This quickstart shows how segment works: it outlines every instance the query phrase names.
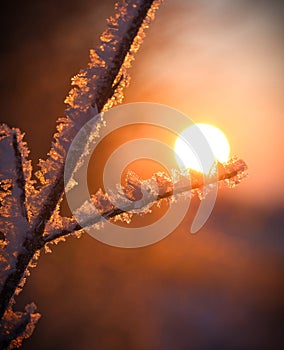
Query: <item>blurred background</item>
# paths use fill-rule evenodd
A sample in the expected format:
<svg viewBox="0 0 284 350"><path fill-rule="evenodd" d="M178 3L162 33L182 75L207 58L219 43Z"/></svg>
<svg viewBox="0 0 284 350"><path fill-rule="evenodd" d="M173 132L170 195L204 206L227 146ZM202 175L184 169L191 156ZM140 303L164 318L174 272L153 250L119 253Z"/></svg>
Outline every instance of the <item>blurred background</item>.
<svg viewBox="0 0 284 350"><path fill-rule="evenodd" d="M179 227L164 240L150 247L126 250L103 245L86 234L80 239L70 238L52 249L52 254L42 254L37 267L33 269L22 293L16 300L19 311L27 302L35 301L42 316L32 337L24 343L23 349L230 349L281 349L284 345L284 220L283 103L284 79L283 2L275 0L195 0L166 0L159 10L131 69L131 85L125 92L125 103L143 101L163 103L180 110L197 122L213 124L225 132L230 142L232 153L244 159L249 164L249 177L235 189L220 191L216 205L208 222L195 236L188 233L193 213L189 212ZM64 114L64 99L69 89L71 77L87 64L89 49L97 45L107 17L113 13L114 1L67 1L51 0L47 2L6 2L1 11L1 72L0 77L1 121L25 131L34 164L48 152L57 117ZM193 200L192 207L198 206L198 200Z"/></svg>

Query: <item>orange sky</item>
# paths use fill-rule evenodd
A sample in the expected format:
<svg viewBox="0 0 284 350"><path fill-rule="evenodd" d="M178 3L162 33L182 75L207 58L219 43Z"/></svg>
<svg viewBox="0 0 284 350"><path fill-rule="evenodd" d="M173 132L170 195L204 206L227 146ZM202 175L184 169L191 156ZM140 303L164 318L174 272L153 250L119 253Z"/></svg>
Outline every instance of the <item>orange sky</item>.
<svg viewBox="0 0 284 350"><path fill-rule="evenodd" d="M266 205L283 203L284 188L281 184L284 172L282 131L284 125L283 112L283 56L281 6L276 2L262 2L256 7L252 1L204 1L166 0L158 12L156 20L151 26L131 70L131 83L125 94L125 102L148 101L163 103L180 110L197 122L211 123L224 131L230 141L232 153L244 159L249 164L249 179L243 182L234 192L227 191L230 198ZM70 88L70 77L87 64L89 49L97 45L100 34L105 27L105 20L112 11L113 1L86 3L81 11L63 18L60 13L56 16L53 8L45 11L46 18L41 27L39 21L36 34L29 21L25 22L25 27L7 26L13 32L7 40L11 48L2 53L2 107L1 120L26 132L26 139L29 143L33 160L43 158L49 148L57 117L64 114L64 98Z"/></svg>
<svg viewBox="0 0 284 350"><path fill-rule="evenodd" d="M227 1L209 2L197 1L193 7L192 2L180 1L167 1L158 13L157 19L150 29L144 45L134 64L131 87L126 93L126 102L139 101L152 101L167 104L180 110L197 122L206 122L217 126L223 130L230 141L232 153L246 160L249 166L249 179L243 182L234 193L234 197L242 201L266 204L284 202L284 187L281 183L284 173L284 166L282 150L284 145L283 136L284 119L283 114L283 93L284 89L283 70L283 47L280 34L280 22L277 21L276 10L258 7L240 6Z"/></svg>

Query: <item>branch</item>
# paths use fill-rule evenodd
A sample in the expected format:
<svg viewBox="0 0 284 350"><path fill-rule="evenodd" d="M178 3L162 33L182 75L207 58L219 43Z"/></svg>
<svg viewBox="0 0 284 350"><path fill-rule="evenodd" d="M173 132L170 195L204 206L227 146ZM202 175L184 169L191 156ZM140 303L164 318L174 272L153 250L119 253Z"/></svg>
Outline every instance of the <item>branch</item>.
<svg viewBox="0 0 284 350"><path fill-rule="evenodd" d="M172 197L178 194L191 192L192 195L198 190L202 191L204 187L216 183L216 177L209 178L204 184L203 174L191 171L188 178L183 178L179 183L173 183L173 181L163 173L154 174L152 178L156 183L159 190L159 195L153 197L149 196L147 200L137 206L137 199L142 196L141 187L142 181L138 179L131 171L130 175L135 180L128 179L126 187L123 188L125 196L132 200L132 202L120 208L114 207L109 200L107 194L103 194L100 190L93 198L92 201L97 207L100 213L87 219L81 227L73 218L63 229L54 230L44 237L44 243L54 242L60 238L81 230L100 222L103 218L107 220L113 219L117 216L124 213L134 213L148 206L149 204L156 203L164 199ZM234 159L229 162L222 164L218 163L218 176L217 181L228 185L232 187L238 184L242 178L246 176L247 166L243 160L239 159ZM111 207L111 209L105 210L106 207ZM190 178L190 186L188 183ZM135 195L132 194L135 190ZM99 205L103 202L102 206ZM127 195L127 193L132 195Z"/></svg>
<svg viewBox="0 0 284 350"><path fill-rule="evenodd" d="M15 130L13 133L12 139L12 143L14 151L15 156L16 168L17 177L16 181L19 191L19 195L18 195L20 210L23 217L28 221L27 211L25 201L26 203L26 195L25 184L26 184L23 167L22 157L21 152L19 148L19 144L17 138L17 133Z"/></svg>
<svg viewBox="0 0 284 350"><path fill-rule="evenodd" d="M0 316L2 316L15 290L19 283L15 284L12 283L13 279L17 272L19 256L23 253L23 246L28 235L29 225L26 204L26 190L31 184L30 176L31 170L31 164L26 158L28 154L28 150L25 144L22 140L23 136L18 129L11 129L5 125L0 125L0 156L1 160L0 165L0 230L2 234L0 256L0 298L1 302L0 307Z"/></svg>
<svg viewBox="0 0 284 350"><path fill-rule="evenodd" d="M4 317L0 324L0 349L9 348L7 349L17 348L21 346L23 340L31 335L34 329L35 325L40 317L39 313L35 313L36 308L35 304L31 303L25 307L25 312L15 312L11 309L8 309L5 313Z"/></svg>
<svg viewBox="0 0 284 350"><path fill-rule="evenodd" d="M110 108L113 103L121 102L121 91L127 84L125 71L130 65L134 53L138 50L143 33L160 2L159 0L128 0L117 6L115 16L109 19L107 29L101 38L101 44L97 50L92 50L90 54L90 62L87 69L81 71L78 76L74 77L72 82L73 88L65 101L68 105L66 112L66 117L60 119L54 141L47 160L39 162L41 169L37 174L41 184L40 191L31 191L33 195L28 204L30 221L30 225L26 225L21 228L26 237L16 255L16 262L1 287L0 319L2 317L18 287L23 279L30 262L38 250L44 245L43 236L46 225L54 214L62 197L64 189L63 176L66 154L73 139L80 128L95 115L103 109ZM98 129L102 124L98 119ZM13 232L18 235L18 229ZM25 199L22 195L21 202Z"/></svg>
<svg viewBox="0 0 284 350"><path fill-rule="evenodd" d="M33 224L33 229L38 235L42 235L46 224L49 220L63 194L64 188L63 177L65 160L68 149L79 129L88 121L103 109L111 107L114 102L111 98L118 99L121 103L121 89L127 85L123 73L132 59L132 54L137 52L139 45L137 38L141 36L160 1L148 0L139 1L129 0L116 8L116 14L108 20L108 27L101 37L101 44L96 51L91 50L89 67L81 71L72 81L73 87L65 101L69 106L66 111L66 117L61 119L57 128L58 132L55 136L55 141L49 153L49 159L40 162L41 170L38 175L43 185L38 197L40 210ZM98 119L98 130L102 125L102 121Z"/></svg>

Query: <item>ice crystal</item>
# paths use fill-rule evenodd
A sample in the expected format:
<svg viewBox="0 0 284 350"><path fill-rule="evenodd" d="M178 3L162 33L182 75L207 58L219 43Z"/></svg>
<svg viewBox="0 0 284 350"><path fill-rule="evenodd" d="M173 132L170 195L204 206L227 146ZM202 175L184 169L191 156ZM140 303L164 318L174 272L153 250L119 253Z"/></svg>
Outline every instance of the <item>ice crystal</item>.
<svg viewBox="0 0 284 350"><path fill-rule="evenodd" d="M99 213L101 213L109 211L113 209L114 207L109 198L107 194L104 194L102 190L99 190L97 194L96 195L91 197L92 199L92 201Z"/></svg>
<svg viewBox="0 0 284 350"><path fill-rule="evenodd" d="M126 177L125 182L126 180L126 184L123 189L123 190L127 199L134 201L139 200L143 195L141 189L141 179L136 173L132 171L128 171Z"/></svg>
<svg viewBox="0 0 284 350"><path fill-rule="evenodd" d="M245 162L243 160L239 159L235 156L228 162L220 165L219 171L220 177L223 181L221 182L221 186L227 187L229 188L233 188L239 184L247 175L247 166ZM228 176L229 173L232 176Z"/></svg>
<svg viewBox="0 0 284 350"><path fill-rule="evenodd" d="M160 196L164 193L173 191L173 183L171 177L167 174L163 172L156 172L152 177L155 182L156 182L158 190L158 192Z"/></svg>
<svg viewBox="0 0 284 350"><path fill-rule="evenodd" d="M30 336L32 333L36 324L40 317L40 314L35 312L37 308L33 302L25 307L25 312L15 312L10 308L7 309L0 323L0 349L9 349L18 348L22 345L22 341Z"/></svg>
<svg viewBox="0 0 284 350"><path fill-rule="evenodd" d="M51 209L54 199L58 201L63 191L63 174L66 155L72 141L78 130L100 111L106 110L123 100L123 90L128 84L128 79L127 71L145 36L145 30L149 25L161 1L157 0L138 1L130 0L116 5L116 12L108 21L107 30L101 35L101 43L96 50L90 50L90 61L87 68L81 70L72 80L72 89L65 100L67 106L66 117L60 119L55 137L48 159L39 163L40 169L37 173L38 178L43 186L35 199L36 205L39 209L43 207ZM100 128L103 124L103 120L98 117L92 137L98 137ZM34 228L45 226L47 221L41 219L34 222ZM80 166L81 161L76 153L74 167ZM76 182L72 177L67 190L75 186ZM39 212L37 217L42 217L43 213ZM84 154L88 154L88 148Z"/></svg>
<svg viewBox="0 0 284 350"><path fill-rule="evenodd" d="M127 71L130 67L145 37L145 31L149 26L151 22L155 17L155 13L163 0L154 0L149 8L147 14L142 23L127 53L124 61L120 68L114 83L115 90L113 95L104 107L104 111L109 109L113 106L122 102L124 97L123 92L124 88L128 86L130 81L130 78ZM116 6L116 14L108 20L108 28L101 37L102 42L108 43L112 41L115 46L118 42L117 37L130 29L125 26L127 16L137 16L143 5L143 1L129 1L121 4L117 3ZM117 29L117 28L122 29L120 35ZM104 44L99 47L104 51ZM101 56L98 52L97 57Z"/></svg>
<svg viewBox="0 0 284 350"><path fill-rule="evenodd" d="M197 195L200 200L204 199L209 192L217 185L225 183L226 186L234 186L240 182L240 180L246 176L247 164L241 159L234 158L227 163L217 164L217 173L208 178L201 173L187 169L183 171L173 170L171 178L168 174L161 172L155 173L150 179L144 180L139 177L136 173L130 171L126 174L124 187L120 184L116 185L117 191L111 191L104 193L100 188L96 194L92 195L90 200L85 202L81 207L77 209L76 217L78 217L83 228L100 222L103 218L115 221L121 221L129 223L133 214L143 215L151 212L151 208L153 204L160 206L163 201L167 201L169 204L189 196ZM98 213L94 216L94 205Z"/></svg>
<svg viewBox="0 0 284 350"><path fill-rule="evenodd" d="M29 236L29 220L33 214L32 198L36 192L33 185L34 183L31 179L32 164L27 158L29 152L19 129L11 129L5 125L0 125L0 132L0 230L2 234L2 240L0 256L0 263L1 277L0 275L1 297L2 297L3 287L10 276L17 272L17 265L19 256L25 253L24 243ZM12 348L20 346L23 339L28 337L32 332L35 324L39 318L39 314L34 313L35 307L33 304L26 306L26 313L14 312L9 307L5 312L1 321L1 330L0 339L3 347ZM21 290L29 273L28 269L24 269L23 274L20 278L16 286L13 294L17 295ZM3 298L0 303L4 302Z"/></svg>
<svg viewBox="0 0 284 350"><path fill-rule="evenodd" d="M21 252L23 243L26 237L29 226L28 219L28 214L26 204L31 192L32 182L30 178L31 174L31 165L29 160L27 160L28 150L23 140L23 136L18 129L10 129L5 125L1 125L0 128L0 193L0 230L2 234L2 240L5 245L1 250L0 265L1 274L0 279L0 283L3 283L10 270L14 269L17 259L17 255Z"/></svg>

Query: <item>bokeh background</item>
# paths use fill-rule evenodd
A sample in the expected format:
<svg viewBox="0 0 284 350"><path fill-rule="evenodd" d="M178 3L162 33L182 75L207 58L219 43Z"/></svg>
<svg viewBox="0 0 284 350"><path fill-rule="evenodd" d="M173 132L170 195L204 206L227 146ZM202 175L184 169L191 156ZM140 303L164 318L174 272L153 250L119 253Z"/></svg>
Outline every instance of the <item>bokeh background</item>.
<svg viewBox="0 0 284 350"><path fill-rule="evenodd" d="M193 216L189 213L176 231L158 244L145 248L129 250L118 249L104 245L85 234L81 239L70 238L64 243L54 247L52 254L42 254L37 267L33 271L17 301L19 310L26 302L35 301L42 316L31 339L25 342L23 349L279 349L284 346L284 225L283 98L284 85L283 2L275 0L195 0L166 0L161 7L131 70L132 83L125 93L125 102L145 101L163 103L180 110L197 122L210 123L222 129L230 140L232 152L246 160L249 166L249 178L234 190L221 190L215 208L205 227L196 236L187 233ZM6 2L1 11L1 72L0 77L1 121L24 130L34 164L40 158L44 158L49 148L57 117L64 114L64 98L69 89L71 76L87 63L89 49L97 45L107 17L113 13L114 1L76 0L51 1ZM194 200L193 207L199 204Z"/></svg>

